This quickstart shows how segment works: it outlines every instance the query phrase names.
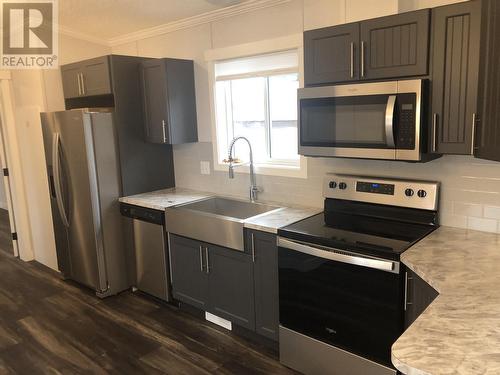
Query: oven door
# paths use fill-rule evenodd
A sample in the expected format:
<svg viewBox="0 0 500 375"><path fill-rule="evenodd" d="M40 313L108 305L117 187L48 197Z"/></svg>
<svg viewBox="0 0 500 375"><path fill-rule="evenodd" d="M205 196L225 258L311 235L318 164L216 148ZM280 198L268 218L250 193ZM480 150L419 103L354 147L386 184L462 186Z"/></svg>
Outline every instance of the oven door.
<svg viewBox="0 0 500 375"><path fill-rule="evenodd" d="M420 94L423 80L412 80L410 81L397 81L307 88L298 90L299 136L299 153L308 156L323 156L402 160L420 160L419 142L420 125Z"/></svg>
<svg viewBox="0 0 500 375"><path fill-rule="evenodd" d="M339 250L293 241L279 236L279 287L280 325L294 331L327 343L376 362L392 367L391 360L391 346L403 332L404 313L403 308L403 280L399 262L363 256Z"/></svg>

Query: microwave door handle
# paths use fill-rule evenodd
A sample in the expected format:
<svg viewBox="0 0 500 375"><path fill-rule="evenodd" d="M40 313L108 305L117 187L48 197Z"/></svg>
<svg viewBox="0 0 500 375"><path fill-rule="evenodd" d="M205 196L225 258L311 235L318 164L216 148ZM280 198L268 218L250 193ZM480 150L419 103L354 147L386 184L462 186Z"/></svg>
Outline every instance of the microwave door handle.
<svg viewBox="0 0 500 375"><path fill-rule="evenodd" d="M396 106L396 99L397 99L396 95L389 95L386 107L385 120L385 127L386 143L389 148L395 148L394 131L394 114Z"/></svg>
<svg viewBox="0 0 500 375"><path fill-rule="evenodd" d="M326 247L320 248L303 243L301 243L289 240L279 236L277 241L279 247L307 254L313 256L343 263L355 265L367 268L375 269L387 272L395 273L399 273L399 268L397 263L392 261L358 256L349 254L344 251L333 248L328 248Z"/></svg>

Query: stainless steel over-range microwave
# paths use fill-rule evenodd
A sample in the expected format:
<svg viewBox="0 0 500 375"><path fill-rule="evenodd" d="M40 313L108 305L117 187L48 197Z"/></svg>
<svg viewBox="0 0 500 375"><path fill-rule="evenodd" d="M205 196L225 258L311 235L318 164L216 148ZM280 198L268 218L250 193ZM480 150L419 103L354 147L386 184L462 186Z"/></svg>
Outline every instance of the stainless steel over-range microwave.
<svg viewBox="0 0 500 375"><path fill-rule="evenodd" d="M421 161L426 150L422 129L425 79L393 81L304 88L298 90L299 154L307 156L360 158L411 161Z"/></svg>

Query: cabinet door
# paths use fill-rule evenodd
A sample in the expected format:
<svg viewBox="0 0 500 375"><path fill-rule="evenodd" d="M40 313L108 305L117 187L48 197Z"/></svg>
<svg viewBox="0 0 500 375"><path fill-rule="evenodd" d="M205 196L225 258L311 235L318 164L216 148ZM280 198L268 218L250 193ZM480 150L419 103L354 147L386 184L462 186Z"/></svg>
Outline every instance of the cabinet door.
<svg viewBox="0 0 500 375"><path fill-rule="evenodd" d="M428 9L411 12L364 21L360 23L361 52L360 71L360 79L374 79L424 75L428 73L429 25L430 13Z"/></svg>
<svg viewBox="0 0 500 375"><path fill-rule="evenodd" d="M73 98L78 97L82 95L81 82L78 80L80 79L79 75L81 72L81 66L77 64L69 64L71 65L62 66L61 69L62 82L64 95L64 98Z"/></svg>
<svg viewBox="0 0 500 375"><path fill-rule="evenodd" d="M112 94L110 71L109 66L108 55L94 59L88 60L82 62L83 76L83 96L89 96Z"/></svg>
<svg viewBox="0 0 500 375"><path fill-rule="evenodd" d="M433 9L433 22L432 93L432 108L431 151L446 154L472 154L473 123L476 117L477 109L480 33L480 2L465 2Z"/></svg>
<svg viewBox="0 0 500 375"><path fill-rule="evenodd" d="M306 86L354 80L358 79L358 74L359 48L358 44L359 38L359 23L348 24L307 31L304 34L304 80Z"/></svg>
<svg viewBox="0 0 500 375"><path fill-rule="evenodd" d="M479 158L500 161L500 71L497 64L500 60L500 33L499 29L500 21L500 2L493 0L483 0L482 16L481 55L481 74L479 94L479 107L481 112L477 128L475 147L475 156Z"/></svg>
<svg viewBox="0 0 500 375"><path fill-rule="evenodd" d="M432 302L438 295L439 293L428 284L421 278L411 270L407 269L406 274L405 287L406 289L405 328L409 327L418 317Z"/></svg>
<svg viewBox="0 0 500 375"><path fill-rule="evenodd" d="M208 274L205 265L205 247L201 242L170 234L169 236L171 272L173 297L181 301L203 310L207 310L208 292Z"/></svg>
<svg viewBox="0 0 500 375"><path fill-rule="evenodd" d="M255 330L254 288L253 279L253 263L250 255L234 250L218 247L213 245L209 245L208 257L209 273L209 312L228 320L238 325L251 330Z"/></svg>
<svg viewBox="0 0 500 375"><path fill-rule="evenodd" d="M169 135L167 123L168 119L167 96L167 84L166 69L164 60L151 60L141 63L141 83L143 98L143 103L144 119L146 140L155 143L169 143Z"/></svg>
<svg viewBox="0 0 500 375"><path fill-rule="evenodd" d="M256 328L256 332L260 334L276 341L278 340L279 313L278 284L278 250L276 240L276 235L257 231L247 231L247 240L249 243L251 253L254 254L254 274L255 296Z"/></svg>

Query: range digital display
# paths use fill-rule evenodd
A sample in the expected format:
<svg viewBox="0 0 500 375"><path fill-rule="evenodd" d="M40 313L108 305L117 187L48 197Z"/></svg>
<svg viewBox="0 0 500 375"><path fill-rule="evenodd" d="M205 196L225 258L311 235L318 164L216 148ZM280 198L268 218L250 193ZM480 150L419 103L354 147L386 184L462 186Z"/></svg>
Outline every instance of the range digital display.
<svg viewBox="0 0 500 375"><path fill-rule="evenodd" d="M356 191L359 192L363 192L381 194L390 195L394 195L394 189L395 185L391 184L385 184L369 182L358 181L356 185Z"/></svg>

